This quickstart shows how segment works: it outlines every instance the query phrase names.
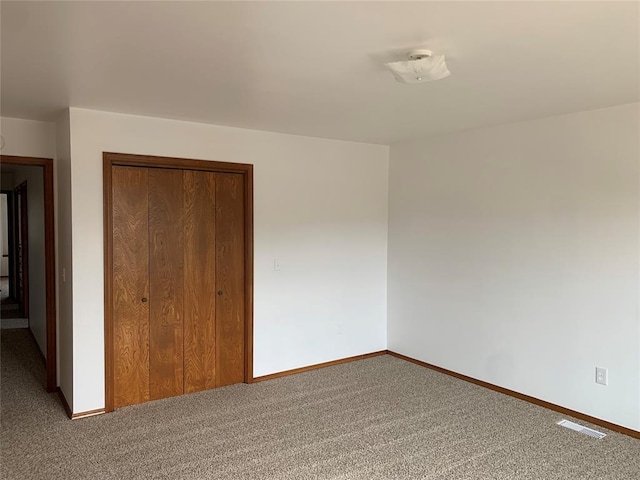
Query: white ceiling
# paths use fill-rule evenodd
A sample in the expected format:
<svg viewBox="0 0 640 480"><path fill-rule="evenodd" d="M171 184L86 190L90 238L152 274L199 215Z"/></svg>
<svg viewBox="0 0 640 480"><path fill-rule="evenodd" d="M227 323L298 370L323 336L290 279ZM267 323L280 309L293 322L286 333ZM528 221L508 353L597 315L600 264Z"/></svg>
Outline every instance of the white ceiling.
<svg viewBox="0 0 640 480"><path fill-rule="evenodd" d="M47 120L67 106L179 119L278 132L386 144L421 136L639 101L639 4L635 2L129 2L1 2L1 115L13 117ZM382 63L404 59L408 49L427 46L436 54L445 54L452 76L436 82L411 85L397 84Z"/></svg>

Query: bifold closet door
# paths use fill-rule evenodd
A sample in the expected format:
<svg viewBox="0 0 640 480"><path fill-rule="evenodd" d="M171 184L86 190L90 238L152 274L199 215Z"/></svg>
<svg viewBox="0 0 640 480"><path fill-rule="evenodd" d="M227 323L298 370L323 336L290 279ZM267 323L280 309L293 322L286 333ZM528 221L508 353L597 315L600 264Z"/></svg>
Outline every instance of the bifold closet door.
<svg viewBox="0 0 640 480"><path fill-rule="evenodd" d="M184 241L183 224L184 211L183 204L183 176L181 170L150 168L148 174L149 216L149 387L151 400L183 394L183 338Z"/></svg>
<svg viewBox="0 0 640 480"><path fill-rule="evenodd" d="M184 312L184 347L185 363L184 392L187 393L214 388L216 372L215 364L216 260L215 216L216 200L216 173L185 170L183 174L184 192L184 262L185 272L184 281L185 289Z"/></svg>
<svg viewBox="0 0 640 480"><path fill-rule="evenodd" d="M141 168L113 166L112 171L113 271L112 284L113 299L112 312L113 317L114 399L114 407L119 407L144 402L150 399L149 384L149 288L148 195L148 170Z"/></svg>
<svg viewBox="0 0 640 480"><path fill-rule="evenodd" d="M112 167L113 221L113 312L114 334L114 406L118 407L183 394L183 242L183 199L182 170L129 167Z"/></svg>
<svg viewBox="0 0 640 480"><path fill-rule="evenodd" d="M240 174L174 169L112 166L112 241L113 257L112 296L114 408L242 382L245 378L245 258L244 177Z"/></svg>
<svg viewBox="0 0 640 480"><path fill-rule="evenodd" d="M244 180L242 174L218 173L216 179L216 286L217 293L216 312L216 347L216 387L244 382L245 334L245 316L244 307L245 289L244 274L245 270L244 257L245 240L244 235Z"/></svg>
<svg viewBox="0 0 640 480"><path fill-rule="evenodd" d="M184 171L185 292L184 311L185 393L198 391L243 382L245 378L244 373L244 183L242 175L196 171Z"/></svg>

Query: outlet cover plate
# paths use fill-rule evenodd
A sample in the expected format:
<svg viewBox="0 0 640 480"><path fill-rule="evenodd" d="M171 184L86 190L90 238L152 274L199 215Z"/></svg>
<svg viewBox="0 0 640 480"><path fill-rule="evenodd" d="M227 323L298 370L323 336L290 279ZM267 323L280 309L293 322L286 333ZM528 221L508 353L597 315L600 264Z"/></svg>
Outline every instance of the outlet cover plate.
<svg viewBox="0 0 640 480"><path fill-rule="evenodd" d="M604 385L608 385L608 370L605 368L600 367L596 367L596 383L599 384Z"/></svg>

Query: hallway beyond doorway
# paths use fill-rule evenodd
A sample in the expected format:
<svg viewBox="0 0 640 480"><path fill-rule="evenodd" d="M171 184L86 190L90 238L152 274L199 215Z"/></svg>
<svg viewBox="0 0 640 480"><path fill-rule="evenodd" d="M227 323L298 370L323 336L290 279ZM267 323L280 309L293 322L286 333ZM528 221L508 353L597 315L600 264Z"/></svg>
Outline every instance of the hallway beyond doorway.
<svg viewBox="0 0 640 480"><path fill-rule="evenodd" d="M8 215L14 217L10 224L13 228L13 248L9 253L9 297L17 300L21 314L15 316L19 318L29 318L28 327L35 338L42 354L46 359L46 391L53 392L57 390L57 357L55 239L53 159L4 155L0 155L0 168L2 175L2 190L11 193L14 204ZM2 308L2 319L12 316L9 309Z"/></svg>

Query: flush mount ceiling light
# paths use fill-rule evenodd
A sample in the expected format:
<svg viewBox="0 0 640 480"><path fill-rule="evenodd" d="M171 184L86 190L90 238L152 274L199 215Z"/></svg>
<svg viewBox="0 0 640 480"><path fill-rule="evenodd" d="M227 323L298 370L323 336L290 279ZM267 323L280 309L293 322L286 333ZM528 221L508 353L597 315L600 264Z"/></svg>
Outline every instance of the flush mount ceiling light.
<svg viewBox="0 0 640 480"><path fill-rule="evenodd" d="M450 75L446 65L444 55L436 56L432 56L431 50L414 50L408 53L408 61L387 63L384 65L389 68L398 82L410 84L427 82L444 78Z"/></svg>

